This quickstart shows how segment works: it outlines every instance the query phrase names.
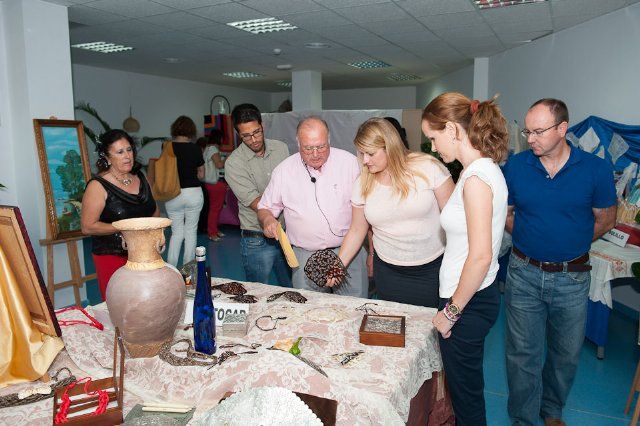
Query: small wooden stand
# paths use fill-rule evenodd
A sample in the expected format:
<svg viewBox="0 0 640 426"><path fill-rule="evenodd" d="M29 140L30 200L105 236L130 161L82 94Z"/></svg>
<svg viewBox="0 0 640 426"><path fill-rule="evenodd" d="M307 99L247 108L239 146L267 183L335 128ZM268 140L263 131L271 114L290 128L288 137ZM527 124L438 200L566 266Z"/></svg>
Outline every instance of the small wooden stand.
<svg viewBox="0 0 640 426"><path fill-rule="evenodd" d="M73 286L75 302L76 306L81 306L80 288L85 282L96 279L96 273L82 276L78 254L77 245L77 241L83 239L84 235L57 240L45 239L40 240L40 244L47 247L47 284L48 292L52 303L55 307L55 291L69 286ZM71 279L63 282L57 283L54 282L54 245L66 243L71 273Z"/></svg>
<svg viewBox="0 0 640 426"><path fill-rule="evenodd" d="M383 315L371 315L365 314L362 321L359 332L359 342L367 345L378 346L405 347L405 316ZM396 323L400 323L397 332L373 331L368 328L367 322L371 319L383 322Z"/></svg>
<svg viewBox="0 0 640 426"><path fill-rule="evenodd" d="M103 414L97 415L90 413L79 415L72 417L71 414L87 410L94 410L98 405L98 396L88 396L84 398L76 399L72 399L68 411L68 421L63 424L73 426L107 426L123 424L123 396L124 364L125 354L121 335L118 328L115 329L114 346L113 376L108 378L100 379L92 382L88 389L91 392L100 389L106 390L109 397L109 403L113 401L117 401L117 407L107 408ZM61 398L65 391L66 387L57 389L54 396L53 413L54 420L60 406ZM69 397L83 394L85 391L84 386L78 385L67 392ZM119 364L119 371L117 368ZM55 419L53 423L55 426Z"/></svg>

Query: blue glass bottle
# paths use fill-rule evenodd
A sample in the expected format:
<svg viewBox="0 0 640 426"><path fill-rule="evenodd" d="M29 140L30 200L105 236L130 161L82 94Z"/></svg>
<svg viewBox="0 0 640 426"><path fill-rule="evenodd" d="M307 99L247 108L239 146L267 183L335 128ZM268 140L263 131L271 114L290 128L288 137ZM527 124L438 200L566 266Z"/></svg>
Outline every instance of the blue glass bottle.
<svg viewBox="0 0 640 426"><path fill-rule="evenodd" d="M197 275L197 280L193 314L195 351L208 354L212 354L216 351L215 334L215 317L211 294L211 284L206 274L206 249L202 246L196 247Z"/></svg>

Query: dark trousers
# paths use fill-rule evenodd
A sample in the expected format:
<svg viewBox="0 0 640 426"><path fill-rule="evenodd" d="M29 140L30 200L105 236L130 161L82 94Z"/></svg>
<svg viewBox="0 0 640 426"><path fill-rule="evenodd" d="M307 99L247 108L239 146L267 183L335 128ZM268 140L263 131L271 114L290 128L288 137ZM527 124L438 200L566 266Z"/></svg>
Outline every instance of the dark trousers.
<svg viewBox="0 0 640 426"><path fill-rule="evenodd" d="M452 329L451 336L446 340L439 334L439 340L446 380L449 387L452 403L457 425L481 426L486 424L486 416L484 396L483 358L485 337L495 322L499 313L500 297L499 288L497 284L492 285L476 293L465 307L461 317ZM439 309L443 309L448 299L440 299Z"/></svg>
<svg viewBox="0 0 640 426"><path fill-rule="evenodd" d="M400 266L387 263L380 259L377 254L374 253L373 274L379 299L407 304L434 308L438 306L439 278L439 272L443 255L426 264L414 266Z"/></svg>

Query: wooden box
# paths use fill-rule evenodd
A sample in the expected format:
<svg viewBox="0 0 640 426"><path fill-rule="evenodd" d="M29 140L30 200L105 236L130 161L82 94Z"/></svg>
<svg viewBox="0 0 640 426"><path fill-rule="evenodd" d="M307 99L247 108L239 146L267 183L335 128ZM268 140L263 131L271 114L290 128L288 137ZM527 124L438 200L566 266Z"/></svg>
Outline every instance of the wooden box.
<svg viewBox="0 0 640 426"><path fill-rule="evenodd" d="M86 397L73 399L74 396L85 394L85 386L81 384L74 387L68 391L68 396L72 399L69 407L67 421L63 424L71 426L109 426L123 424L123 402L124 356L124 349L121 335L118 328L116 328L114 342L114 351L113 376L93 381L91 383L87 390L93 392L99 389L106 390L109 398L109 405L115 400L116 406L108 407L104 413L99 415L93 415L93 411L98 407L98 396L92 396L86 395ZM62 397L67 386L56 390L54 397L53 412L54 424L55 426L55 417L59 410ZM91 411L85 414L74 415L74 413L82 412L87 410Z"/></svg>
<svg viewBox="0 0 640 426"><path fill-rule="evenodd" d="M371 315L367 314L363 317L359 332L360 343L368 345L377 346L405 347L405 316L383 315Z"/></svg>

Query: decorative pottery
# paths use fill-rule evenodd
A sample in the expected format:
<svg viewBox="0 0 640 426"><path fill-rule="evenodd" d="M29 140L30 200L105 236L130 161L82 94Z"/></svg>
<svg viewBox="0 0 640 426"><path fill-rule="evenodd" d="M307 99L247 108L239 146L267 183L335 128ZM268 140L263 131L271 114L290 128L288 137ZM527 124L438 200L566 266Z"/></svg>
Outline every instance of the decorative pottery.
<svg viewBox="0 0 640 426"><path fill-rule="evenodd" d="M128 251L128 262L112 275L107 287L106 300L112 323L120 329L126 347L130 355L135 358L156 356L163 343L172 339L178 323L184 311L186 289L181 275L176 269L164 262L160 254L164 250L165 240L163 229L171 224L171 220L166 218L148 218L144 217L117 221L112 225L122 233L123 239Z"/></svg>

